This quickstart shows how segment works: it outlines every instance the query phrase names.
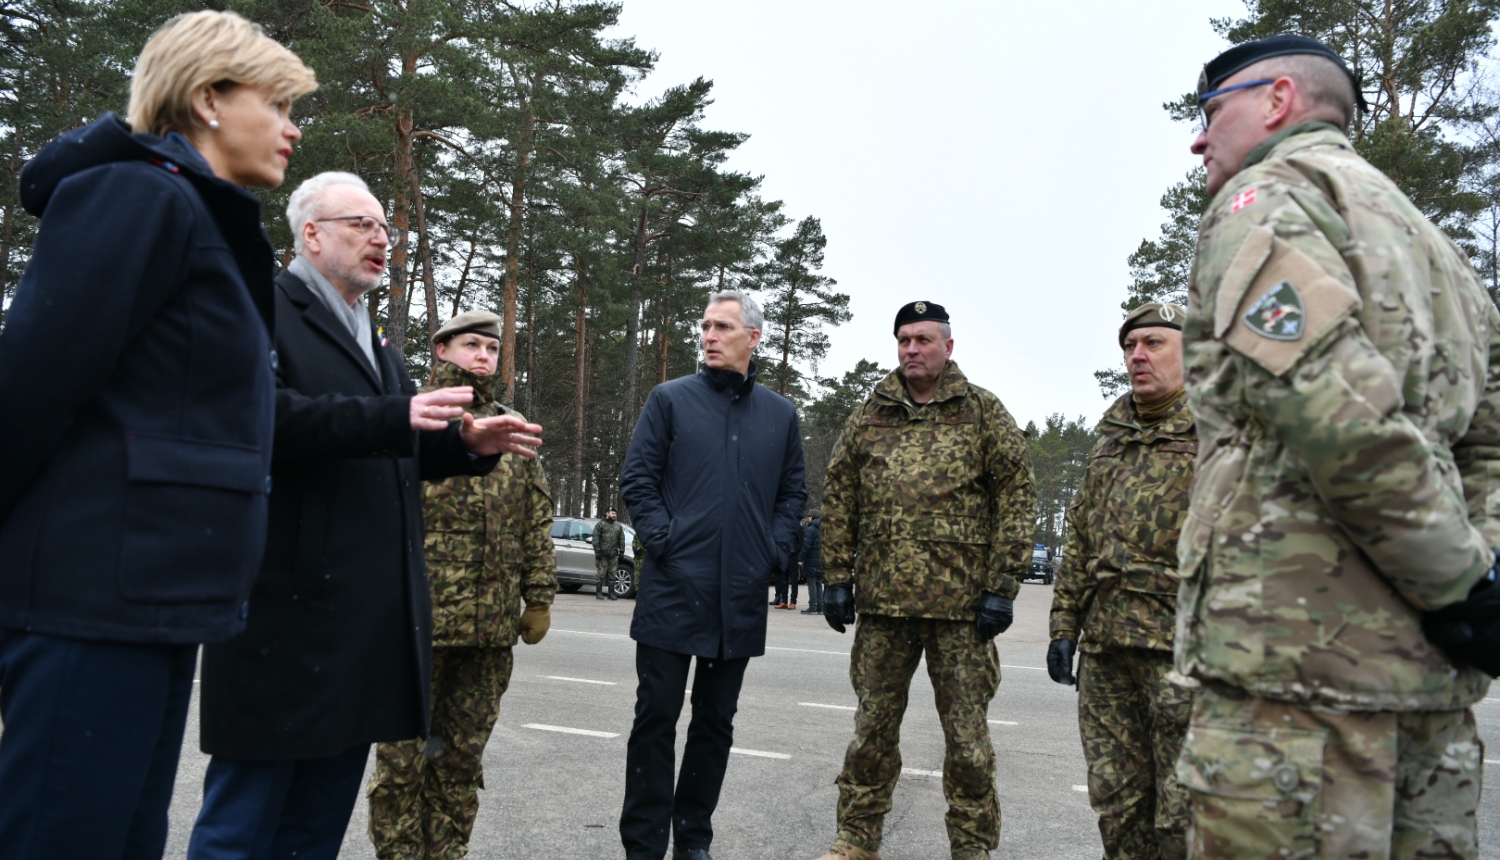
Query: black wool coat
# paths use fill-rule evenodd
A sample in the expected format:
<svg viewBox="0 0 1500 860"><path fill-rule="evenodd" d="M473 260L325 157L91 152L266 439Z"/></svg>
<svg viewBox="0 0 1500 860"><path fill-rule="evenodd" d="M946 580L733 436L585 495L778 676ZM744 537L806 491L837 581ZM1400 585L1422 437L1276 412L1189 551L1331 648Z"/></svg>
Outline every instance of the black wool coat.
<svg viewBox="0 0 1500 860"><path fill-rule="evenodd" d="M632 638L649 646L700 657L733 659L764 655L767 616L766 583L791 555L805 501L804 464L798 420L792 403L755 381L757 369L752 362L749 375L707 370L659 385L651 391L631 440L622 470L620 489L647 555L631 629Z"/></svg>
<svg viewBox="0 0 1500 860"><path fill-rule="evenodd" d="M243 628L245 604L258 569L265 537L274 404L271 340L274 260L255 196L217 177L182 138L132 134L119 117L109 114L48 144L22 171L20 193L24 207L42 221L0 338L0 627L78 639L183 644L227 639Z"/></svg>
<svg viewBox="0 0 1500 860"><path fill-rule="evenodd" d="M204 753L242 760L283 760L332 756L355 745L420 737L427 734L431 664L431 607L423 554L420 481L489 472L499 458L470 458L453 424L445 432L412 432L408 404L417 390L393 347L374 345L381 372L377 376L345 327L299 278L285 271L276 279L278 380L270 521L264 561L250 599L247 630L234 640L204 648L201 675L201 745Z"/></svg>

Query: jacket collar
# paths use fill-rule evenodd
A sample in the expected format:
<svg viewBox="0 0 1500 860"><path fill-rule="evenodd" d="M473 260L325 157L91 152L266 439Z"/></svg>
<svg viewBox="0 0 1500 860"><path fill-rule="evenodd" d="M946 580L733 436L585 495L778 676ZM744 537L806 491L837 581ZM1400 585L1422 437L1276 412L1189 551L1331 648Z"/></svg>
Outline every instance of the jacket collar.
<svg viewBox="0 0 1500 860"><path fill-rule="evenodd" d="M1352 148L1345 133L1331 123L1317 121L1302 123L1286 128L1258 144L1247 156L1240 169L1246 169L1265 160L1270 154L1284 143L1291 140L1279 157L1285 158L1290 152L1309 146L1321 144L1332 144L1348 148Z"/></svg>
<svg viewBox="0 0 1500 860"><path fill-rule="evenodd" d="M1139 423L1135 405L1131 393L1127 391L1107 409L1097 428L1102 434L1119 438L1134 436L1145 438L1192 436L1195 431L1194 419L1186 397L1157 424L1150 428L1143 428Z"/></svg>
<svg viewBox="0 0 1500 860"><path fill-rule="evenodd" d="M292 272L284 270L277 278L277 282L282 286L290 300L300 309L310 325L337 344L382 394L385 390L383 381L371 366L343 323L316 297L302 280ZM383 350L377 347L373 350L378 362L382 360Z"/></svg>
<svg viewBox="0 0 1500 860"><path fill-rule="evenodd" d="M950 359L940 375L930 404L936 404L968 396L968 383L966 377L955 362ZM875 388L872 396L880 400L904 405L910 409L917 409L917 404L909 398L904 376L898 369L886 376Z"/></svg>
<svg viewBox="0 0 1500 860"><path fill-rule="evenodd" d="M469 386L475 391L475 406L492 406L500 410L495 414L505 414L509 411L500 403L498 374L483 376L470 372L449 361L439 361L435 373L435 387L440 388Z"/></svg>
<svg viewBox="0 0 1500 860"><path fill-rule="evenodd" d="M758 375L758 367L753 360L749 363L748 374L743 375L731 370L715 369L704 366L699 372L714 391L739 396L745 396L752 392Z"/></svg>

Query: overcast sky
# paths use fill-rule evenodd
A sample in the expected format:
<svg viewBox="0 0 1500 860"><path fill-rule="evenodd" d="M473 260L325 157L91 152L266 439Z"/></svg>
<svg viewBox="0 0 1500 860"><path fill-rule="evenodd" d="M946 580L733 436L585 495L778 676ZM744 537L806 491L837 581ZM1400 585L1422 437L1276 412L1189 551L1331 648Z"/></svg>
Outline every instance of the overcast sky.
<svg viewBox="0 0 1500 860"><path fill-rule="evenodd" d="M920 299L944 304L954 319L955 359L971 380L997 393L1021 425L1054 413L1096 421L1106 404L1091 373L1121 361L1115 342L1128 276L1126 257L1165 220L1158 203L1163 192L1195 165L1188 126L1171 122L1160 106L1194 87L1200 66L1227 46L1209 27L1209 17L1244 16L1238 0L1030 3L960 0L932 5L866 0L625 0L617 33L661 54L656 70L638 89L641 98L702 75L716 84L705 127L751 134L729 166L764 176L763 197L783 200L789 217L820 217L829 242L824 270L850 298L854 320L832 331L832 349L819 375L841 375L863 357L894 367L893 316L902 303Z"/></svg>

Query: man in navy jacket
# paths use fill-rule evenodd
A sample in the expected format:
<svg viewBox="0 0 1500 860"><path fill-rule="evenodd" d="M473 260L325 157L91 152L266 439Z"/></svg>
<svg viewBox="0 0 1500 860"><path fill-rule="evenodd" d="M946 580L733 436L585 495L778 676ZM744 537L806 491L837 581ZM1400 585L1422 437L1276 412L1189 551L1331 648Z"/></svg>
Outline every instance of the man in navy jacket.
<svg viewBox="0 0 1500 860"><path fill-rule="evenodd" d="M705 368L697 374L657 386L648 397L630 444L621 474L621 492L648 557L630 634L637 643L638 694L636 716L627 747L626 791L620 829L628 860L659 860L665 856L671 822L674 860L710 860L711 816L719 797L732 741L732 720L748 658L764 654L767 613L765 582L790 556L805 500L803 452L793 404L756 382L757 369L749 356L762 337L763 315L754 300L736 290L712 295L702 323ZM693 711L674 798L673 775L675 729L683 703L689 664L695 656Z"/></svg>

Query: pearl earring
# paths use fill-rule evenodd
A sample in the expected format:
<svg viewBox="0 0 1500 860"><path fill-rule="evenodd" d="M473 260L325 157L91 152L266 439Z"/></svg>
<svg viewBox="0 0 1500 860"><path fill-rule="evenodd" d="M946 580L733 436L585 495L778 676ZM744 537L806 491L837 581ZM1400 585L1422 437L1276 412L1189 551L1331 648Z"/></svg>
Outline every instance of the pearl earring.
<svg viewBox="0 0 1500 860"><path fill-rule="evenodd" d="M220 126L218 119L211 119L208 123L208 128L217 130Z"/></svg>

